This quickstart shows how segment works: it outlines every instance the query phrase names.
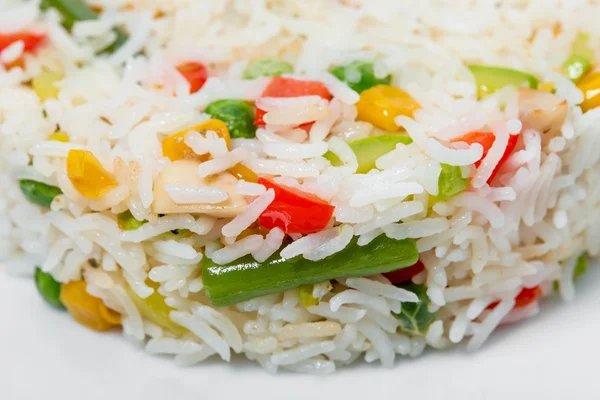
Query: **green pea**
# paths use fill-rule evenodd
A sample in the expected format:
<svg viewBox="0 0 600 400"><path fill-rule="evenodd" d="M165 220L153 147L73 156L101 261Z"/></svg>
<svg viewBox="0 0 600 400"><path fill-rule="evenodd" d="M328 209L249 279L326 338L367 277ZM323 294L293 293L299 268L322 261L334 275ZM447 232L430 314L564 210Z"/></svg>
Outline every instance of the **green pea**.
<svg viewBox="0 0 600 400"><path fill-rule="evenodd" d="M54 307L60 308L64 308L64 306L60 300L61 285L48 273L43 272L39 267L36 267L34 277L36 286L41 296L46 302Z"/></svg>
<svg viewBox="0 0 600 400"><path fill-rule="evenodd" d="M231 138L255 138L256 128L253 123L254 119L254 112L251 106L247 103L241 100L227 99L215 101L209 104L205 111L208 114L213 118L223 121L227 126Z"/></svg>
<svg viewBox="0 0 600 400"><path fill-rule="evenodd" d="M331 74L332 74L342 81L346 82L350 88L359 93L374 86L381 84L390 84L391 80L391 74L383 78L375 78L374 67L372 63L357 61L346 64L332 67L330 70Z"/></svg>
<svg viewBox="0 0 600 400"><path fill-rule="evenodd" d="M148 221L139 221L133 216L129 210L128 210L117 215L117 219L118 225L120 229L125 230L135 230L139 228Z"/></svg>
<svg viewBox="0 0 600 400"><path fill-rule="evenodd" d="M32 180L21 180L19 182L20 188L25 197L31 202L46 208L50 208L51 203L56 196L62 194L62 191L57 187Z"/></svg>
<svg viewBox="0 0 600 400"><path fill-rule="evenodd" d="M292 65L284 61L275 59L263 59L254 62L247 66L243 73L243 79L254 79L262 77L270 77L279 76L283 74L288 74L293 73L294 70Z"/></svg>

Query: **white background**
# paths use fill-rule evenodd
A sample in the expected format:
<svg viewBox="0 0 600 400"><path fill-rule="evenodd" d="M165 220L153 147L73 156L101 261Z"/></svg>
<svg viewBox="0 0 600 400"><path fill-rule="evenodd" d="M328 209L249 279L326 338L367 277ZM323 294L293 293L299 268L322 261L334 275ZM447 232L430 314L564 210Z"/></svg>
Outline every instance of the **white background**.
<svg viewBox="0 0 600 400"><path fill-rule="evenodd" d="M354 399L374 400L471 399L574 399L579 400L600 399L600 268L596 266L578 284L578 297L573 304L565 304L557 300L546 300L542 306L542 313L530 321L498 330L479 353L470 354L461 349L444 352L430 351L417 359L400 358L393 370L363 363L339 370L333 375L320 377L283 373L270 375L257 366L241 359L234 364L227 364L216 359L195 367L178 367L169 359L150 356L115 332L107 334L93 332L73 322L65 312L56 311L45 305L36 292L32 279L5 277L0 268L0 400L102 400L263 399L341 400Z"/></svg>

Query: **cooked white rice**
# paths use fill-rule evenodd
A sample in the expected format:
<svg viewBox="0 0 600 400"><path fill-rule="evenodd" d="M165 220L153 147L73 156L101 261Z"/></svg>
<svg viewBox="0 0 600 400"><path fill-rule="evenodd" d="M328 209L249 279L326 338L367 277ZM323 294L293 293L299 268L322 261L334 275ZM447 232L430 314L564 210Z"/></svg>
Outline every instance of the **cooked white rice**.
<svg viewBox="0 0 600 400"><path fill-rule="evenodd" d="M558 72L578 32L588 32L591 48L600 49L599 8L593 1L543 0L494 2L262 0L258 1L96 1L92 3L107 10L100 19L76 23L70 35L60 24L56 11L40 12L35 2L8 1L0 3L0 32L34 30L47 33L48 44L35 54L24 54L21 41L0 52L0 258L10 272L28 274L38 265L61 283L86 278L89 292L122 315L123 333L144 344L148 353L173 355L177 362L188 366L215 356L229 362L232 353L242 353L273 373L280 368L309 373L329 373L360 358L392 367L397 355L416 357L428 346L438 349L465 342L468 350L477 350L500 324L525 320L541 311L538 302L515 309L515 298L521 289L539 286L549 296L558 281L560 295L568 301L576 295L572 276L576 258L584 252L596 257L600 251L600 191L595 178L600 172L600 108L581 112L582 92ZM363 246L382 234L397 240L415 238L425 271L413 277L414 283L425 284L435 317L425 335L408 335L393 315L419 300L413 292L393 286L383 275L343 279L314 285L312 294L319 303L303 307L297 289L256 298L230 306L214 308L206 296L198 264L206 257L221 265L249 255L262 262L283 247L282 256L320 260L345 249L356 235ZM219 98L255 101L265 112L266 126L252 139L233 139L230 151L216 134L187 133L184 141L195 153L212 157L198 166L194 183L180 182L164 188L175 205L243 200L247 207L235 217L188 213L157 216L155 182L171 161L162 156L161 142L165 137L209 118L203 108ZM395 118L413 140L376 160L379 170L357 175L358 160L347 142L377 133L371 124L356 120L359 95L328 72L330 65L359 60L374 61L377 78L392 74L392 84L405 90L423 106L412 117ZM512 135L522 130L517 90L508 87L478 102L475 81L466 65L472 63L506 66L528 72L553 85L568 107L567 119L548 142L538 130L527 128L521 132L522 143L498 172L499 187L486 184ZM257 174L317 195L335 207L333 226L285 244L281 229L244 235L275 198L274 191L254 182L237 181L231 192L197 183L241 163ZM334 97L260 98L269 79L242 80L242 72L249 61L269 57L293 62L295 79L322 81ZM65 159L72 148L89 150L119 183L111 193L94 201L75 190L67 174ZM429 204L429 197L437 195L441 163L462 167L463 176L472 178L470 189L446 201ZM185 329L181 335L146 318L134 296L145 298L155 292L147 283L152 282L170 307L169 322ZM62 189L47 212L23 199L17 180L30 178ZM29 82L45 68L65 71L58 98L40 102ZM183 61L197 61L209 66L209 79L200 91L189 95L189 83L172 67ZM482 145L448 144L448 140L488 126L497 138L478 169L472 165L482 157ZM94 56L114 38L113 26L126 25L130 39L111 56ZM126 210L145 224L136 230L121 231L115 217ZM69 135L69 143L48 140L58 126ZM344 164L335 168L322 155L332 151ZM164 236L175 230L188 230L192 234ZM24 56L22 66L5 67ZM317 121L306 131L297 125Z"/></svg>

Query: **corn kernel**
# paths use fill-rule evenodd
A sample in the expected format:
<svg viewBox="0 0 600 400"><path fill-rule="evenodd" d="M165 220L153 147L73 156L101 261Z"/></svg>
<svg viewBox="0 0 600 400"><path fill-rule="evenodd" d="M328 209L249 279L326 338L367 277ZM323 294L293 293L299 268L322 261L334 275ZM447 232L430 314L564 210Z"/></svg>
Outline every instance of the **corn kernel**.
<svg viewBox="0 0 600 400"><path fill-rule="evenodd" d="M396 116L403 115L412 117L414 111L421 106L407 93L401 89L388 85L378 85L362 92L359 100L356 105L358 113L358 119L368 122L379 128L392 132L398 131L400 129L396 124L394 120Z"/></svg>
<svg viewBox="0 0 600 400"><path fill-rule="evenodd" d="M584 99L580 106L584 112L597 107L600 106L600 72L595 72L585 75L582 80L576 86L582 91L584 95Z"/></svg>

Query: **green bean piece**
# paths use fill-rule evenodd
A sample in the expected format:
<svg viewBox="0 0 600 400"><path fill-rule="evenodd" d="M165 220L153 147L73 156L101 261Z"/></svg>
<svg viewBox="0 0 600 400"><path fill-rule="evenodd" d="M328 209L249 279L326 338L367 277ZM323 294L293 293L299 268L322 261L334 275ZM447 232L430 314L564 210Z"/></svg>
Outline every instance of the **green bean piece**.
<svg viewBox="0 0 600 400"><path fill-rule="evenodd" d="M245 256L229 264L219 265L206 257L202 260L203 268L202 277L206 293L213 305L223 306L240 302L268 294L277 293L307 285L343 277L357 277L389 272L414 265L418 259L418 251L415 239L395 240L381 235L366 245L359 246L356 237L341 251L318 261L311 261L300 255L290 259L283 258L277 253L264 262L258 262L251 256Z"/></svg>
<svg viewBox="0 0 600 400"><path fill-rule="evenodd" d="M46 208L50 208L51 203L56 196L62 194L62 191L57 187L32 180L21 180L19 182L20 188L26 199L33 203Z"/></svg>
<svg viewBox="0 0 600 400"><path fill-rule="evenodd" d="M65 308L60 300L60 295L61 287L60 283L53 278L51 274L44 272L38 267L36 267L34 277L35 283L38 290L41 296L46 302L54 307L59 308Z"/></svg>

